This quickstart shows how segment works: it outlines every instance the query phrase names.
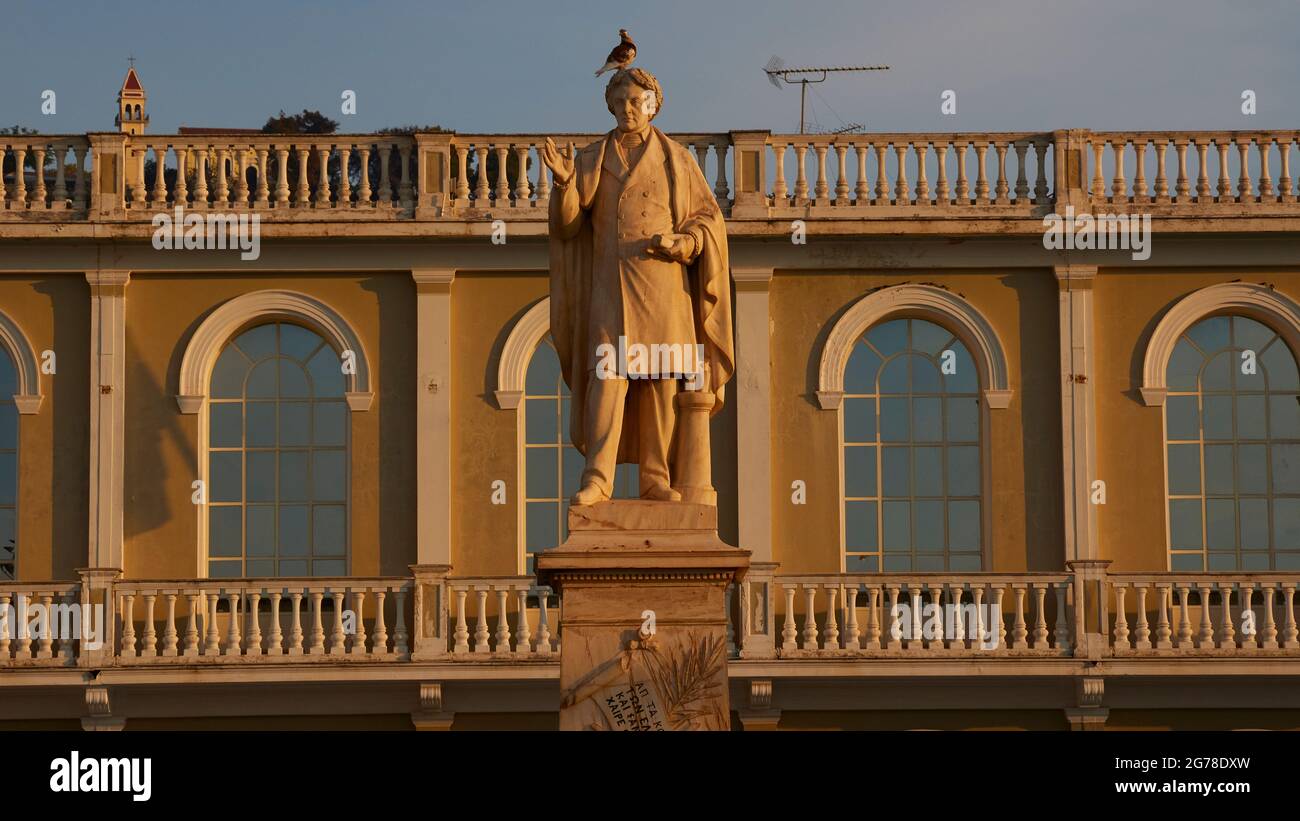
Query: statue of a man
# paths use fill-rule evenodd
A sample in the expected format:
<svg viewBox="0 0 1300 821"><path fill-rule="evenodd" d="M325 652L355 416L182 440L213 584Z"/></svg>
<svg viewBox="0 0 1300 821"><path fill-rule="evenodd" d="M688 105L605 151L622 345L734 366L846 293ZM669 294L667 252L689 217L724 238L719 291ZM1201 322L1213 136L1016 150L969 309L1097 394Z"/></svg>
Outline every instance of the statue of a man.
<svg viewBox="0 0 1300 821"><path fill-rule="evenodd" d="M684 455L677 453L677 394L681 389L712 392L711 414L722 408L723 388L735 369L727 240L724 217L697 163L685 148L650 124L664 102L660 86L652 74L635 67L618 71L610 80L604 94L617 128L568 157L548 138L542 156L555 181L549 206L552 337L572 396L570 441L587 459L580 486L572 504L589 505L610 498L617 463L638 462L641 498L666 501L682 499L674 487L674 465ZM690 457L709 459L707 452Z"/></svg>

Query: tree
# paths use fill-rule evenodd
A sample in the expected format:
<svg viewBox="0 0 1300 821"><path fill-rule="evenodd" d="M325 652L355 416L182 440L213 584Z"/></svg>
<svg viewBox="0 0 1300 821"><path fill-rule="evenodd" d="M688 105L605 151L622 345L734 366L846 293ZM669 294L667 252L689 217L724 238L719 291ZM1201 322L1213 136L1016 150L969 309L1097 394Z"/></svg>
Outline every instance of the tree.
<svg viewBox="0 0 1300 821"><path fill-rule="evenodd" d="M320 112L304 109L300 114L286 115L282 109L277 116L270 117L262 129L263 133L274 134L332 134L336 132L339 123L327 117Z"/></svg>

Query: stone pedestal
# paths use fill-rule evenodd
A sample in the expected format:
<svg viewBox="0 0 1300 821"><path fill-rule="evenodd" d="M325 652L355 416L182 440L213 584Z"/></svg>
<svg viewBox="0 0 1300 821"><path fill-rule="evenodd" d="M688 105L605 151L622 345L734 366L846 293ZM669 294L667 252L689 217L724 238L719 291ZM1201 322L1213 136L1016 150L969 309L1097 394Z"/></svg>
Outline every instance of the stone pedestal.
<svg viewBox="0 0 1300 821"><path fill-rule="evenodd" d="M729 729L726 587L744 576L750 552L723 543L717 535L717 508L710 505L673 502L615 500L569 510L569 538L561 545L537 555L539 583L556 588L562 596L560 729L656 730Z"/></svg>

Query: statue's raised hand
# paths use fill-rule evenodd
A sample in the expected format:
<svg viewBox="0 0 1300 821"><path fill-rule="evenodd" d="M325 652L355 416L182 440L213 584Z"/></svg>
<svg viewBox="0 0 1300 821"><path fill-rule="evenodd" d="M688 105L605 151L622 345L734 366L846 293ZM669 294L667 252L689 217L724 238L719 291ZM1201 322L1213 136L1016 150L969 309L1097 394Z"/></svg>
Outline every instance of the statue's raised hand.
<svg viewBox="0 0 1300 821"><path fill-rule="evenodd" d="M563 153L557 148L551 138L547 136L542 153L542 158L547 167L551 170L554 182L558 187L565 187L574 175L574 160L567 150Z"/></svg>

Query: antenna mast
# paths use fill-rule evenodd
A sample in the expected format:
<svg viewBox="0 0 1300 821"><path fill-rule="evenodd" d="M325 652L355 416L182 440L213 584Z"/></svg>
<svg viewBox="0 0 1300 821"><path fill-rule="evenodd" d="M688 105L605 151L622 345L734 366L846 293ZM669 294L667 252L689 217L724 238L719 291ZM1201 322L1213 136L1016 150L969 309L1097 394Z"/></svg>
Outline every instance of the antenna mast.
<svg viewBox="0 0 1300 821"><path fill-rule="evenodd" d="M829 73L838 72L888 71L890 66L841 66L786 68L781 58L774 55L763 69L769 80L775 87L780 88L782 80L789 84L797 83L801 85L800 122L800 135L805 133L805 115L807 84L825 82ZM817 79L800 75L820 75ZM853 127L859 127L855 123Z"/></svg>

